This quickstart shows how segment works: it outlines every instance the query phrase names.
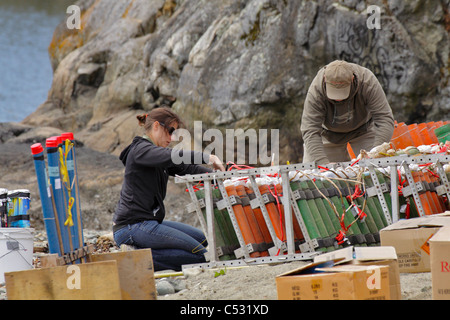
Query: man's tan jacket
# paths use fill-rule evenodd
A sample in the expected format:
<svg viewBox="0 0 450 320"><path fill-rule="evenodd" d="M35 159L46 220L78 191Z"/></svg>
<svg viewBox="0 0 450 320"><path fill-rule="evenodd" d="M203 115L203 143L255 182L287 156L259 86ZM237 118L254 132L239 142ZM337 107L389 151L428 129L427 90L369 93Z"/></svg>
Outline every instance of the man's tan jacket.
<svg viewBox="0 0 450 320"><path fill-rule="evenodd" d="M317 164L323 164L329 162L325 153L322 141L322 135L330 142L336 144L346 143L367 132L367 128L372 121L376 127L376 133L373 147L390 141L394 128L394 120L392 111L381 86L374 74L368 69L355 64L349 64L353 67L354 78L349 98L340 102L333 101L327 98L324 79L325 65L318 73L310 85L305 102L301 123L301 130L305 146L305 150Z"/></svg>

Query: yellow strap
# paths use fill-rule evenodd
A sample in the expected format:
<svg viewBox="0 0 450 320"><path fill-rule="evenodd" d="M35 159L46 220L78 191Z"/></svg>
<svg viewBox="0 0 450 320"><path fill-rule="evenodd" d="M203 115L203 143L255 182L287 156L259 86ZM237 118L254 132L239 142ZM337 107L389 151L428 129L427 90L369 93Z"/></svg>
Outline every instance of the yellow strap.
<svg viewBox="0 0 450 320"><path fill-rule="evenodd" d="M66 226L72 227L74 225L73 222L71 211L74 203L75 198L71 197L69 198L69 202L67 210L67 219L64 224Z"/></svg>
<svg viewBox="0 0 450 320"><path fill-rule="evenodd" d="M64 224L66 226L68 225L69 227L73 226L72 211L71 211L74 204L75 199L71 195L71 185L68 172L67 165L67 157L69 153L73 146L69 139L66 139L65 144L65 151L64 153L61 147L59 148L60 158L60 170L62 178L62 182L67 190L69 200L67 208L67 219Z"/></svg>

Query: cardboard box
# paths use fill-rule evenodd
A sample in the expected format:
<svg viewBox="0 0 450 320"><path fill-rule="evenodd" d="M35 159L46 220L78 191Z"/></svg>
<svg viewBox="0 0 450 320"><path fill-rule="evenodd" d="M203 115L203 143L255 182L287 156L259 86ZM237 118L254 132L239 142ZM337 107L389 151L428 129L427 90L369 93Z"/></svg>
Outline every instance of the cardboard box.
<svg viewBox="0 0 450 320"><path fill-rule="evenodd" d="M395 248L391 246L379 247L355 247L351 246L342 249L319 255L314 258L314 262L336 261L335 264L349 264L372 265L384 265L389 267L389 276L390 298L392 300L401 300L402 298L401 294L400 273Z"/></svg>
<svg viewBox="0 0 450 320"><path fill-rule="evenodd" d="M276 277L277 292L279 300L390 300L389 279L389 267L384 266L343 265L328 267L326 266L334 263L332 262L324 263L312 263L303 267L280 275Z"/></svg>
<svg viewBox="0 0 450 320"><path fill-rule="evenodd" d="M410 273L419 272L430 272L430 251L428 241L442 226L450 226L450 211L445 213L399 221L381 230L380 231L381 246L393 246L396 250L400 272Z"/></svg>
<svg viewBox="0 0 450 320"><path fill-rule="evenodd" d="M53 267L52 268L34 269L23 271L18 271L5 273L5 277L8 300L116 300L122 300L119 278L116 260L100 262Z"/></svg>
<svg viewBox="0 0 450 320"><path fill-rule="evenodd" d="M131 251L110 253L90 254L87 257L88 262L79 264L58 266L49 266L45 268L5 273L8 300L92 300L96 299L105 300L157 300L151 249L141 249ZM46 262L58 264L57 259L50 259Z"/></svg>
<svg viewBox="0 0 450 320"><path fill-rule="evenodd" d="M140 249L131 251L121 252L107 253L93 254L89 255L89 261L94 262L108 261L112 260L116 261L119 275L119 279L121 290L123 300L156 300L157 298L151 249Z"/></svg>
<svg viewBox="0 0 450 320"><path fill-rule="evenodd" d="M430 246L430 258L432 282L432 298L435 300L450 300L450 227L443 227L429 240Z"/></svg>

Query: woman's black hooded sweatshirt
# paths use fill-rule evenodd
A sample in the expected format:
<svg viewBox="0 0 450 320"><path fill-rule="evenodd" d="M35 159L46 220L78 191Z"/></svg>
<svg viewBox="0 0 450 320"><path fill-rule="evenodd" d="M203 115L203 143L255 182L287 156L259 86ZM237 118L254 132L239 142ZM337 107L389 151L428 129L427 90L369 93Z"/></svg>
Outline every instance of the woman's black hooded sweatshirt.
<svg viewBox="0 0 450 320"><path fill-rule="evenodd" d="M163 201L166 195L167 185L169 176L191 174L199 174L213 171L200 165L190 164L175 164L172 160L172 148L159 147L153 144L149 138L139 136L134 138L131 144L122 151L119 158L125 166L125 174L119 201L115 213L113 220L114 225L113 230L115 231L127 225L149 220L157 220L160 224L165 216L165 209ZM203 163L206 163L204 157L208 158L209 156L193 151L189 151L191 163L195 163L196 157L201 157Z"/></svg>

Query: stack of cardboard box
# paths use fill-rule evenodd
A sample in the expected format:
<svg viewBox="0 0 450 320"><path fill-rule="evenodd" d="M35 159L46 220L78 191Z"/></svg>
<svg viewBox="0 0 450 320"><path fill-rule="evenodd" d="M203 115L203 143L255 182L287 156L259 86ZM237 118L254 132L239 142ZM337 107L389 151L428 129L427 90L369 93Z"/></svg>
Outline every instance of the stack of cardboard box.
<svg viewBox="0 0 450 320"><path fill-rule="evenodd" d="M401 299L399 273L396 253L393 247L351 247L346 248L317 256L312 263L306 266L280 275L276 279L278 299L283 300L392 300Z"/></svg>

